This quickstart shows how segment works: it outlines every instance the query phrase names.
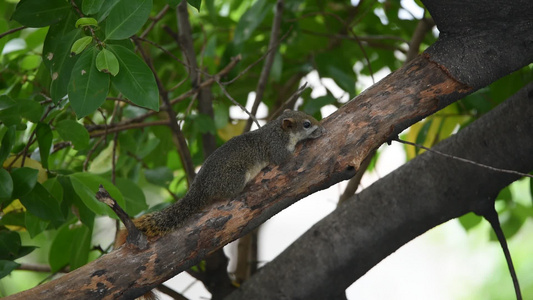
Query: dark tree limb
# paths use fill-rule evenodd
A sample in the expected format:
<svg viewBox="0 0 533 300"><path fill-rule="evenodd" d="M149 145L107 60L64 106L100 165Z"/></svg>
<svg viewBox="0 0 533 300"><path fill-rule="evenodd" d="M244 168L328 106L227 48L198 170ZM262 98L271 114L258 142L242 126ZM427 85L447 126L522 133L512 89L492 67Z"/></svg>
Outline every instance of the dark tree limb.
<svg viewBox="0 0 533 300"><path fill-rule="evenodd" d="M494 195L520 176L490 170L430 152L425 152L356 195L310 229L280 255L262 269L228 298L232 300L249 299L333 299L379 262L407 242L437 225L472 211L477 211L480 206L493 205ZM533 84L529 84L510 99L458 133L435 146L438 151L496 166L500 168L514 169L526 172L533 169L533 135L527 133L533 132Z"/></svg>
<svg viewBox="0 0 533 300"><path fill-rule="evenodd" d="M350 178L370 151L408 126L469 93L471 89L452 79L437 65L420 56L409 64L384 79L341 108L322 122L328 133L320 139L309 141L297 147L295 158L283 166L269 166L251 182L241 196L230 202L225 201L214 204L192 218L176 231L152 241L144 251L133 251L124 246L58 279L30 290L14 295L6 299L19 299L30 296L42 299L73 298L117 298L128 299L139 296L164 281L196 264L210 253L251 231L272 216L298 200L318 190L326 188L337 182Z"/></svg>

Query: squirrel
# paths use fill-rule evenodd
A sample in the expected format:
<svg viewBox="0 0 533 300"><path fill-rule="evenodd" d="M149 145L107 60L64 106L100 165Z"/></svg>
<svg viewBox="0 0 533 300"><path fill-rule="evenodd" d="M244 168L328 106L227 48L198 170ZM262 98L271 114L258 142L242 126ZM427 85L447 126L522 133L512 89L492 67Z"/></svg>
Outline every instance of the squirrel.
<svg viewBox="0 0 533 300"><path fill-rule="evenodd" d="M185 196L177 202L159 211L144 215L133 220L135 226L149 237L162 235L176 229L188 218L212 202L219 199L232 198L241 193L247 183L252 179L265 167L270 164L280 165L285 162L291 157L297 143L304 140L318 138L324 134L325 130L316 119L302 112L286 109L279 117L260 128L232 138L210 155L205 161Z"/></svg>

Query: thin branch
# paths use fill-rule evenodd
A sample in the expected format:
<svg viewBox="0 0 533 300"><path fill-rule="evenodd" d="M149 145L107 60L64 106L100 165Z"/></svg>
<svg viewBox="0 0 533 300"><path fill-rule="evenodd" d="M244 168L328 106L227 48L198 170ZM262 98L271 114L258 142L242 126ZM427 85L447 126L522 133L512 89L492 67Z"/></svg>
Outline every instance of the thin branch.
<svg viewBox="0 0 533 300"><path fill-rule="evenodd" d="M225 67L218 73L206 80L201 83L198 88L192 89L182 94L176 98L170 100L171 105L182 101L193 95L201 88L209 86L215 83L215 80L224 76L232 70L242 59L241 55L236 55L238 56L232 58L230 63ZM129 119L120 122L115 124L110 124L108 127L112 132L115 132L111 130L115 127L120 127L124 126L122 130L134 128L138 128L145 127L139 123L152 116L153 116L159 113L155 111L149 111L142 115ZM104 126L100 125L93 125L87 126L86 124L86 129L90 132L104 129ZM144 124L152 124L146 126L165 125L167 124L161 124L157 121L149 123ZM91 133L91 137L100 136L103 134L98 132L98 134L92 135ZM130 127L125 127L127 124L132 126ZM130 124L136 124L135 126Z"/></svg>
<svg viewBox="0 0 533 300"><path fill-rule="evenodd" d="M159 22L164 16L169 9L170 8L168 4L163 7L163 8L152 20L149 26L142 32L140 36L141 38L145 38L152 29L153 29L157 22Z"/></svg>
<svg viewBox="0 0 533 300"><path fill-rule="evenodd" d="M230 101L236 105L249 115L251 119L255 122L258 127L261 127L256 117L250 113L247 109L235 100L227 91L222 83L217 79L216 82L219 86L222 91Z"/></svg>
<svg viewBox="0 0 533 300"><path fill-rule="evenodd" d="M189 72L189 77L193 88L198 86L201 79L200 74L206 72L199 72L200 68L198 68L197 59L194 47L192 35L192 30L189 18L188 7L187 1L183 0L177 7L176 12L179 33L177 41L181 47L182 53L190 65ZM213 102L213 96L209 87L199 89L197 94L198 104L197 108L200 113L214 119ZM202 134L202 145L204 156L206 158L215 151L217 147L215 134L208 132ZM163 29L173 33L167 25Z"/></svg>
<svg viewBox="0 0 533 300"><path fill-rule="evenodd" d="M174 299L179 300L186 300L188 299L181 294L163 284L160 284L156 289L162 293L163 293L169 296Z"/></svg>
<svg viewBox="0 0 533 300"><path fill-rule="evenodd" d="M90 133L90 137L92 138L105 136L112 133L119 132L131 129L141 128L155 126L169 126L169 122L168 118L163 120L159 120L148 122L140 123L122 124L112 127L110 127L106 130L102 130Z"/></svg>
<svg viewBox="0 0 533 300"><path fill-rule="evenodd" d="M498 172L521 176L522 177L526 177L533 178L533 175L520 172L512 170L498 168L483 164L466 159L458 157L435 150L416 143L411 142L399 139L400 138L396 137L391 140L393 140L405 144L411 145L437 154L442 156L460 161L484 168L494 171Z"/></svg>
<svg viewBox="0 0 533 300"><path fill-rule="evenodd" d="M408 44L409 48L406 54L406 62L411 60L418 55L420 46L424 39L427 33L431 31L435 23L432 18L427 18L423 17L418 23L412 36L411 40Z"/></svg>
<svg viewBox="0 0 533 300"><path fill-rule="evenodd" d="M305 82L302 86L298 88L298 90L291 95L275 112L270 115L268 119L271 120L278 116L280 113L280 112L284 110L287 104L288 103L292 103L296 101L301 95L305 90L307 87L307 82Z"/></svg>
<svg viewBox="0 0 533 300"><path fill-rule="evenodd" d="M169 122L168 125L171 130L174 144L175 144L179 154L189 185L193 182L195 175L196 175L192 158L185 139L178 124L176 116L168 97L168 93L165 88L158 75L149 56L145 52L141 46L139 40L135 39L135 43L138 47L138 49L150 69L154 75L158 88L160 96L164 104L164 108L166 111L169 118Z"/></svg>
<svg viewBox="0 0 533 300"><path fill-rule="evenodd" d="M255 92L256 96L251 110L251 115L256 116L259 105L263 98L264 93L275 57L277 46L279 44L278 40L282 19L284 4L284 0L277 0L275 14L271 31L269 44L268 48L273 50L267 54L260 76ZM253 119L249 118L244 129L244 133L250 131L252 124Z"/></svg>
<svg viewBox="0 0 533 300"><path fill-rule="evenodd" d="M274 48L270 48L257 60L248 66L235 77L232 79L228 81L224 82L222 82L222 84L227 85L231 84L237 80L239 78L246 73L253 67L263 60L270 52L277 48L281 42L287 38L293 27L291 26L287 32L283 35L275 45Z"/></svg>
<svg viewBox="0 0 533 300"><path fill-rule="evenodd" d="M16 32L24 29L28 27L25 26L21 26L21 27L14 28L9 30L5 32L0 34L0 39L3 38L3 37Z"/></svg>
<svg viewBox="0 0 533 300"><path fill-rule="evenodd" d="M108 132L106 131L104 131L100 138L100 139L97 140L93 146L88 152L84 161L83 166L83 171L87 171L88 167L88 163L92 155L96 150L99 145L105 138Z"/></svg>

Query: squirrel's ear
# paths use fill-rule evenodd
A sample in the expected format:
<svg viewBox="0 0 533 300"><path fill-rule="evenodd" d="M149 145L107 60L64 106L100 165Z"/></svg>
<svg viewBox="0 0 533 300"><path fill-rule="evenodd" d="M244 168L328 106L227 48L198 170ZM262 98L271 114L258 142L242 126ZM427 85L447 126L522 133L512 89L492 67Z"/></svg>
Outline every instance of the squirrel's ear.
<svg viewBox="0 0 533 300"><path fill-rule="evenodd" d="M292 118L286 118L282 120L282 129L285 130L289 130L293 128L295 124L295 120Z"/></svg>
<svg viewBox="0 0 533 300"><path fill-rule="evenodd" d="M288 112L293 110L287 108L286 110L285 108L283 112L285 112L283 113Z"/></svg>

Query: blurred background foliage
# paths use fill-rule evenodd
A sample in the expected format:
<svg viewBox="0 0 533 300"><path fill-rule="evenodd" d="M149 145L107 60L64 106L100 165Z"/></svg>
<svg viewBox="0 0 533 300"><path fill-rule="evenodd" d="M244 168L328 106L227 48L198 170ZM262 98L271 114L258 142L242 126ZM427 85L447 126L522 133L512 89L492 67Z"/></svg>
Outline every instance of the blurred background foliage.
<svg viewBox="0 0 533 300"><path fill-rule="evenodd" d="M248 109L253 100L270 39L276 2L264 0L190 0L188 8L193 44L202 83L222 71L239 55L240 61L211 85L213 117L200 113L182 50L171 33L177 34L176 0L159 1L139 0L78 0L74 1L0 0L0 141L0 244L0 295L11 294L53 277L55 273L77 268L111 250L112 241L101 236L117 223L101 216L116 216L93 196L100 182L132 216L164 207L184 194L187 188L186 175L163 109L159 113L161 91L153 78L159 78L167 92L195 166L200 166L205 156L202 137L208 133L214 134L218 145L241 133L247 120L246 115L234 113L236 107L225 92ZM285 2L280 31L280 38L261 104L267 115L257 116L264 121L282 107L298 108L320 119L353 98L376 80L401 67L410 57L410 52L419 53L436 41L438 34L429 15L418 1L340 1L294 0ZM532 65L510 75L421 121L402 134L403 138L430 147L466 126L499 104L533 79ZM530 181L515 189L506 188L499 195L498 207L507 237L512 237L533 214L530 195L533 185ZM479 217L466 215L459 220L467 231L481 222ZM284 103L304 83L311 85L294 103ZM428 24L421 40L415 41L414 36L421 22ZM406 158L412 159L424 150L406 146ZM149 66L138 47L149 57Z"/></svg>

